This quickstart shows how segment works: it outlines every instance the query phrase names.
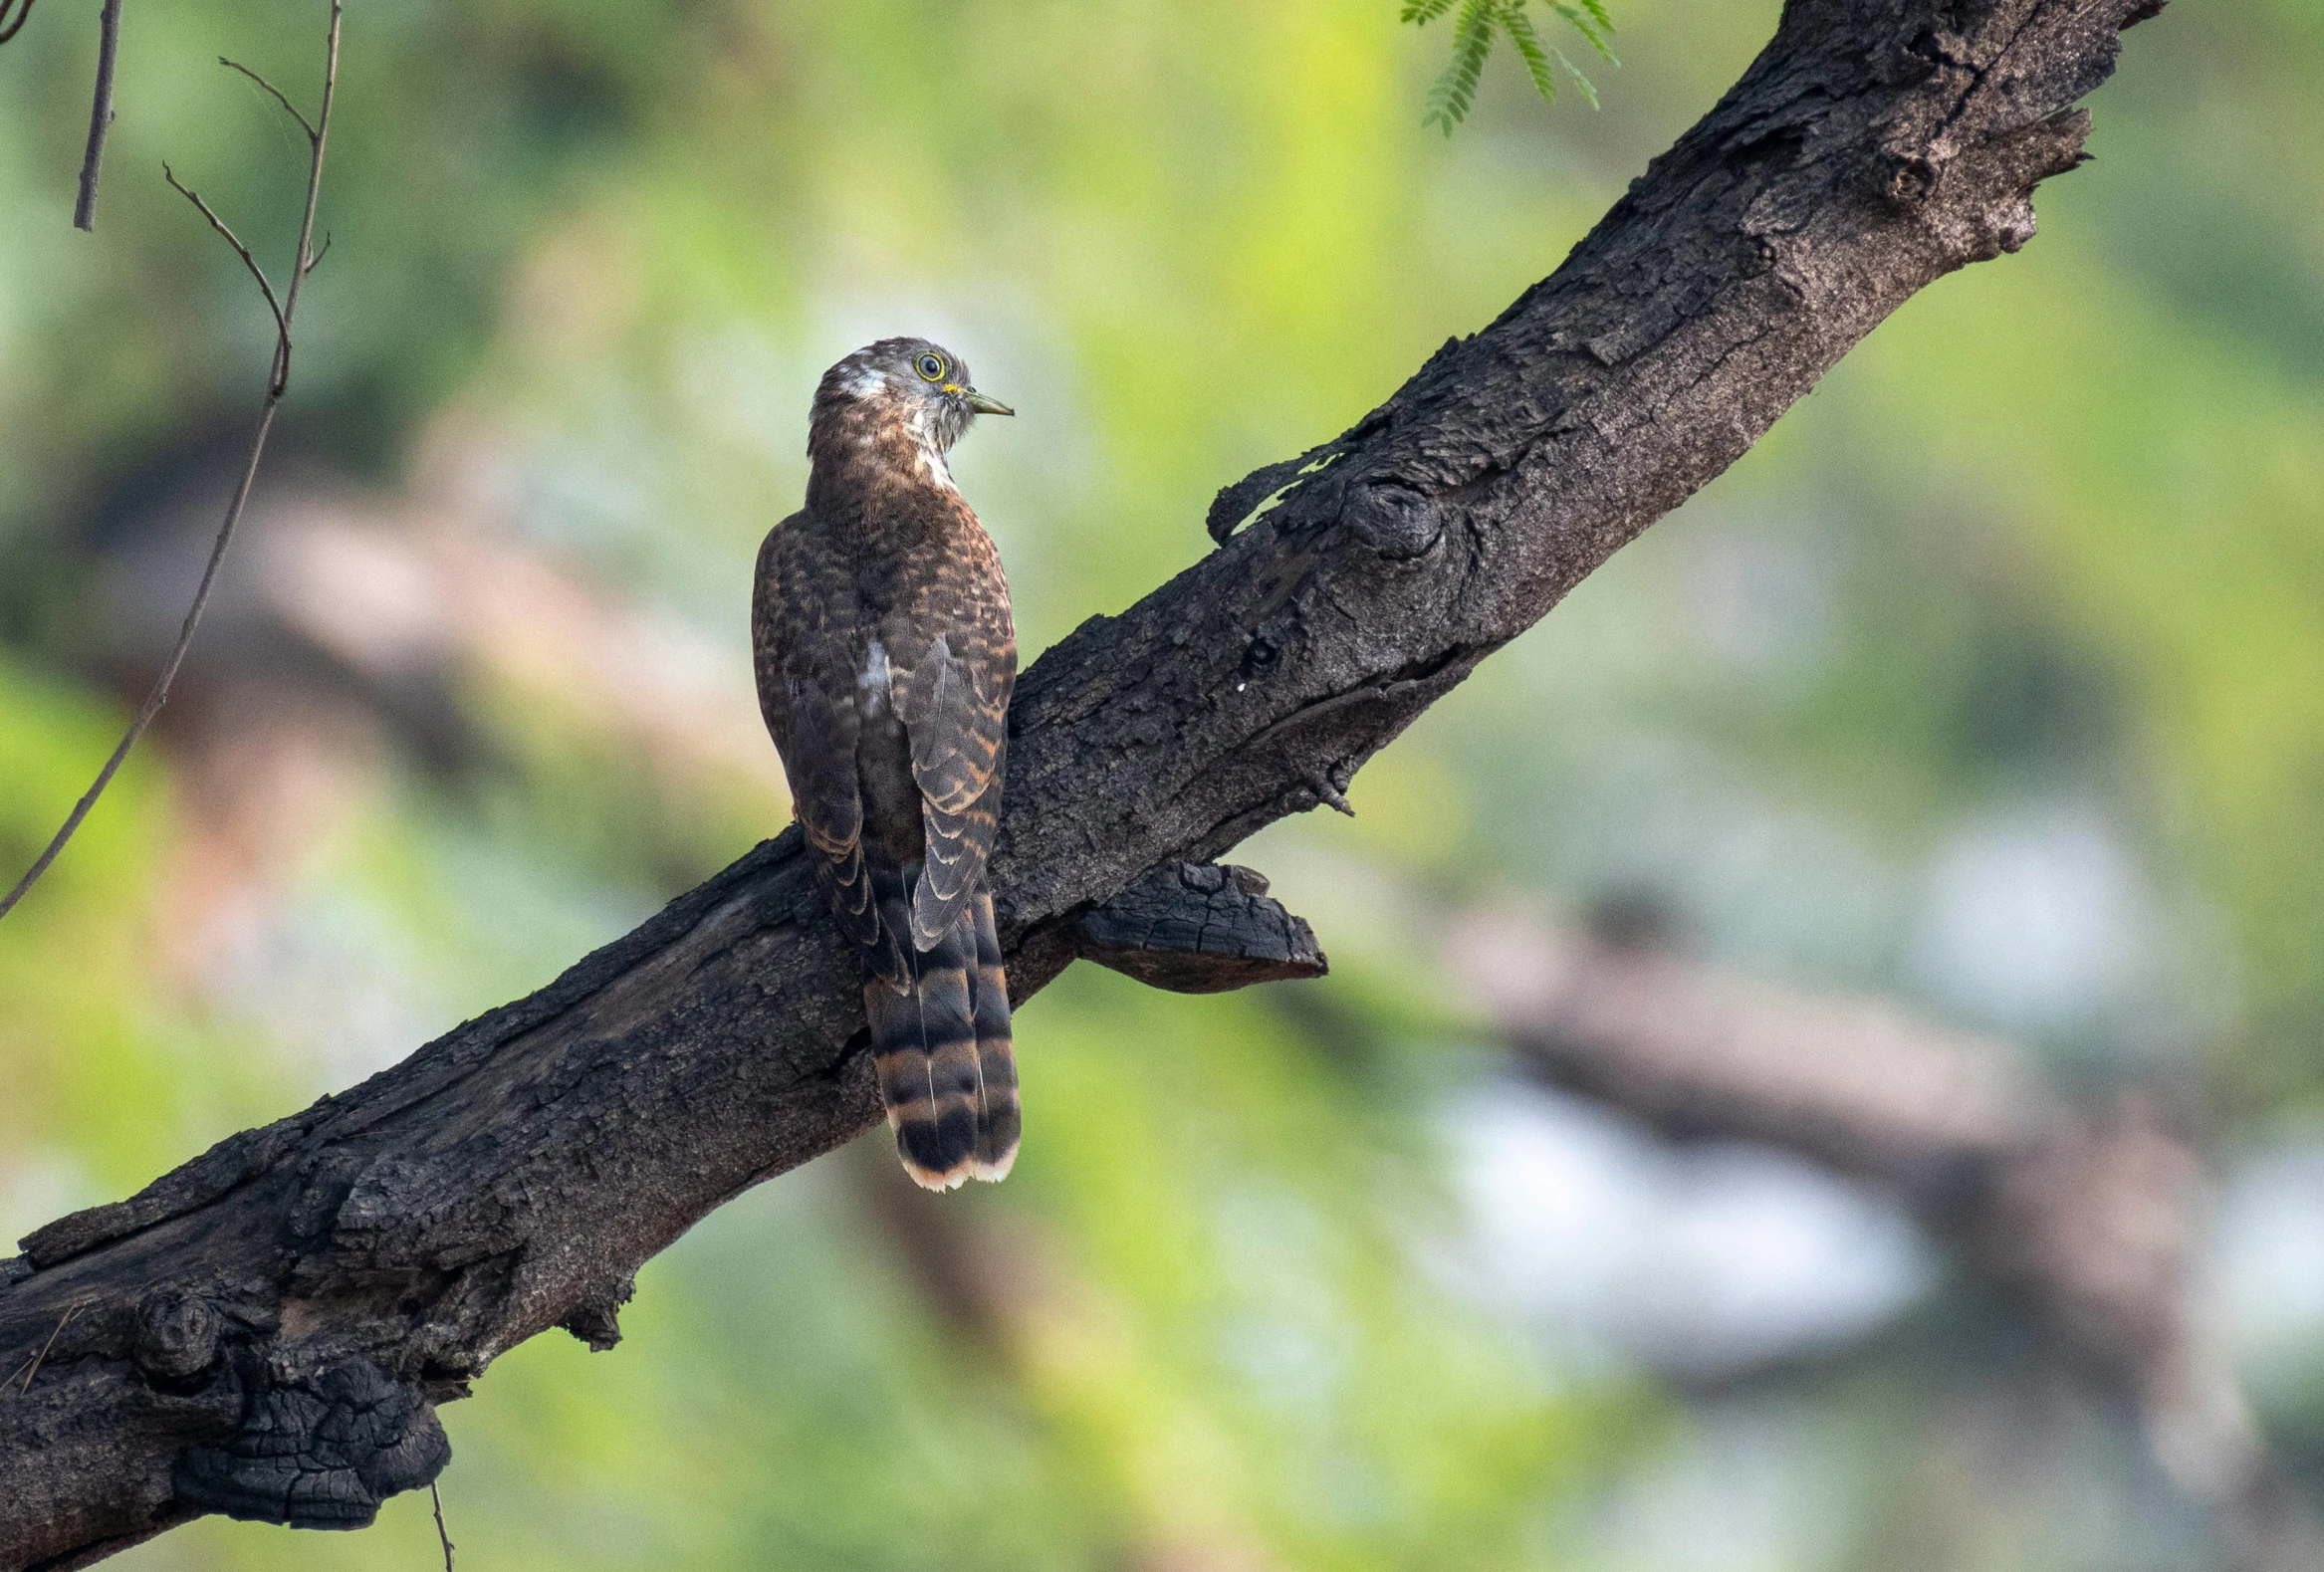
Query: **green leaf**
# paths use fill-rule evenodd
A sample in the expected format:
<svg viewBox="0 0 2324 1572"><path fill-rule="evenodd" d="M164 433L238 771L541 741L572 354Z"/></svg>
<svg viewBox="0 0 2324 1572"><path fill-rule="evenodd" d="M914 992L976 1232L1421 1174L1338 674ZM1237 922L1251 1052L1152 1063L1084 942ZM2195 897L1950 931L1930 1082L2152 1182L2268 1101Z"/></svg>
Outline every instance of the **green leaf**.
<svg viewBox="0 0 2324 1572"><path fill-rule="evenodd" d="M1439 124L1449 138L1455 125L1467 116L1496 37L1496 22L1501 19L1501 7L1492 0L1466 0L1456 21L1453 38L1453 60L1432 89L1423 124Z"/></svg>
<svg viewBox="0 0 2324 1572"><path fill-rule="evenodd" d="M1598 0L1581 0L1585 10L1559 0L1551 0L1551 8L1567 21L1580 33L1596 52L1611 63L1617 64L1605 35L1611 31L1611 24Z"/></svg>
<svg viewBox="0 0 2324 1572"><path fill-rule="evenodd" d="M1572 77L1585 100L1594 111L1599 107L1599 96L1589 77L1560 52L1552 49L1551 53Z"/></svg>
<svg viewBox="0 0 2324 1572"><path fill-rule="evenodd" d="M1440 126L1448 137L1473 108L1483 71L1498 34L1506 31L1543 101L1555 103L1556 67L1562 67L1594 110L1600 102L1594 84L1565 54L1543 41L1528 13L1529 0L1464 0L1453 25L1453 58L1431 88L1422 123ZM1598 55L1618 67L1608 40L1614 26L1603 0L1544 0L1547 8L1578 32ZM1422 26L1453 11L1455 0L1405 0L1401 13L1402 22Z"/></svg>
<svg viewBox="0 0 2324 1572"><path fill-rule="evenodd" d="M1503 19L1513 45L1519 54L1536 89L1546 103L1555 104L1556 86L1550 52L1545 49L1534 30L1523 0L1517 0L1504 8Z"/></svg>
<svg viewBox="0 0 2324 1572"><path fill-rule="evenodd" d="M1455 90L1450 103L1451 118L1444 126L1450 135L1452 122L1464 118L1472 107L1483 70L1495 43L1500 8L1495 0L1469 0L1455 24L1454 44Z"/></svg>

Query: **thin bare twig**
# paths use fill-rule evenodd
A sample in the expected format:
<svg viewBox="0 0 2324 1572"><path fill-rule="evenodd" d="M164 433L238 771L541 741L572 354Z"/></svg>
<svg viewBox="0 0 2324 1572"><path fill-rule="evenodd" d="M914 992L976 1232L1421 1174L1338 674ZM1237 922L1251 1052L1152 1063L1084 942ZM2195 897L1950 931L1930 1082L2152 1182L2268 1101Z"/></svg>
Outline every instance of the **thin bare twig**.
<svg viewBox="0 0 2324 1572"><path fill-rule="evenodd" d="M75 227L86 232L93 232L100 167L107 135L114 116L113 98L121 0L105 0L101 15L100 52L91 121L74 218Z"/></svg>
<svg viewBox="0 0 2324 1572"><path fill-rule="evenodd" d="M189 200L236 252L259 287L275 319L278 330L278 357L287 354L289 331L283 308L262 268L248 248L197 193L177 181L170 166L165 161L163 167L165 182Z"/></svg>
<svg viewBox="0 0 2324 1572"><path fill-rule="evenodd" d="M0 0L0 45L9 42L19 33L33 8L34 0L21 0L21 7L11 21L9 13L17 4L17 0Z"/></svg>
<svg viewBox="0 0 2324 1572"><path fill-rule="evenodd" d="M219 64L247 77L274 98L278 104L298 121L306 132L311 144L319 138L320 133L315 125L267 79L243 65L224 56L219 56Z"/></svg>
<svg viewBox="0 0 2324 1572"><path fill-rule="evenodd" d="M265 398L242 475L220 527L174 646L148 694L102 770L33 865L0 902L0 917L4 917L53 863L94 806L164 702L186 654L251 492L272 426L289 383L291 347L290 330L303 283L318 261L312 243L339 60L344 0L332 0L324 87L319 113L310 130L311 160L294 270L280 302L252 255L208 206L164 168L169 184L187 196L244 260L275 312L278 336ZM93 175L85 170L84 199L94 194ZM107 0L108 18L117 11L118 0ZM110 63L103 80L110 93Z"/></svg>
<svg viewBox="0 0 2324 1572"><path fill-rule="evenodd" d="M28 1393L38 1370L67 1324L83 1305L77 1303L67 1307L47 1340L26 1365L19 1367L23 1377L21 1384L18 1388L20 1393ZM16 1374L12 1373L8 1380L12 1384L16 1383Z"/></svg>
<svg viewBox="0 0 2324 1572"><path fill-rule="evenodd" d="M435 1522L444 1556L445 1572L454 1572L453 1554L454 1544L449 1539L444 1520L440 1496L436 1481L431 1479L429 1484Z"/></svg>
<svg viewBox="0 0 2324 1572"><path fill-rule="evenodd" d="M305 281L319 260L313 249L313 238L330 118L335 96L344 0L332 0L325 80L318 116L310 130L312 157L295 266L284 304L284 317L287 326ZM280 371L272 396L279 398L287 383L289 369L287 340ZM303 126L309 124L303 116L298 116ZM259 79L272 92L272 86Z"/></svg>

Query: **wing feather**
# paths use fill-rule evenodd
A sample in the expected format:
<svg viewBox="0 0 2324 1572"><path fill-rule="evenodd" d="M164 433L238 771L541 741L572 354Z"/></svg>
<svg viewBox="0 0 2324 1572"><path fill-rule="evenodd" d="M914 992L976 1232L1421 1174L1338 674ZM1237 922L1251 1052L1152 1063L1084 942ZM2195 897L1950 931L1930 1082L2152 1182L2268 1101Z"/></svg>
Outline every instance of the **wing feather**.
<svg viewBox="0 0 2324 1572"><path fill-rule="evenodd" d="M1014 628L997 553L980 527L966 533L964 548L934 584L922 625L939 628L919 652L902 698L915 782L922 795L925 850L921 880L914 892L911 919L914 945L927 948L959 921L971 893L980 885L995 836L1005 772L1007 711L1017 673Z"/></svg>
<svg viewBox="0 0 2324 1572"><path fill-rule="evenodd" d="M798 819L816 858L817 876L835 920L847 936L865 947L882 948L883 934L862 845L863 815L856 775L857 728L852 653L857 637L844 564L830 561L796 514L770 533L760 552L753 606L754 662L763 717L782 757Z"/></svg>

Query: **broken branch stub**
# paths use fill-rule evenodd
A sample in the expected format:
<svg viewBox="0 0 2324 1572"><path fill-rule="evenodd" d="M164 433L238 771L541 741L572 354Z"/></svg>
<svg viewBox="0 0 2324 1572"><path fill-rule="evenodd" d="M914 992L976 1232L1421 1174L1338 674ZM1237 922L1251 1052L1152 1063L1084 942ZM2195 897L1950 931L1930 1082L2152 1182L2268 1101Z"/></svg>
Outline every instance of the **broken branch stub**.
<svg viewBox="0 0 2324 1572"><path fill-rule="evenodd" d="M1329 965L1309 924L1268 895L1269 882L1254 870L1234 865L1179 863L1157 867L1081 917L1075 927L1075 954L1154 988L1189 994L1223 992L1266 982L1320 978Z"/></svg>

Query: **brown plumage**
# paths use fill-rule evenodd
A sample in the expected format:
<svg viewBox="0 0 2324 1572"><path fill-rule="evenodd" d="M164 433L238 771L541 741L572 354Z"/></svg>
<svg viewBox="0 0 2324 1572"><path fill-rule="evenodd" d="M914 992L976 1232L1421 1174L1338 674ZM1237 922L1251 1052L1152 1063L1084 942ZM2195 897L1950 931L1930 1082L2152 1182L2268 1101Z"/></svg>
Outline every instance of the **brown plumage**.
<svg viewBox="0 0 2324 1572"><path fill-rule="evenodd" d="M762 711L781 755L829 909L864 961L866 1011L882 1099L907 1172L924 1187L949 1190L967 1177L1005 1178L1017 1152L1019 1116L1009 1006L985 869L997 822L1005 768L1005 717L1016 672L1015 636L1004 575L993 544L952 482L944 455L978 412L1013 413L974 388L958 357L924 339L885 338L840 360L821 378L811 418L807 506L772 530L759 555L754 600L754 650Z"/></svg>

